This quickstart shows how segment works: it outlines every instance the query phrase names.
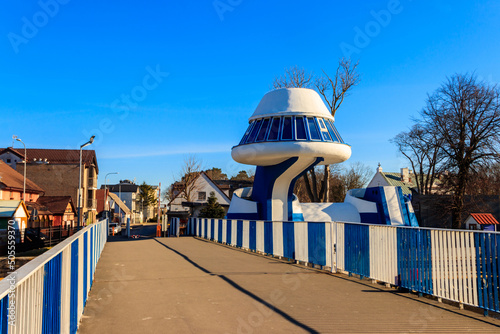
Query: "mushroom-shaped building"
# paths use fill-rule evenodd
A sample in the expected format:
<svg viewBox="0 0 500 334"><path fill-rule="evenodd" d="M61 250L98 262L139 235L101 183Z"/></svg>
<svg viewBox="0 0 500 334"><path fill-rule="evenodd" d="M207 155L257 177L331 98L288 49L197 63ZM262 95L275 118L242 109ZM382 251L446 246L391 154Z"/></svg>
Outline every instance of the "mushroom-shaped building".
<svg viewBox="0 0 500 334"><path fill-rule="evenodd" d="M281 221L301 219L300 205L294 206L295 197L293 193L294 184L299 177L313 166L320 164L333 164L345 161L351 156L351 147L344 143L334 124L334 119L317 93L311 89L299 88L286 88L272 91L264 96L249 120L250 125L239 144L232 149L232 156L235 161L245 164L257 166L254 185L253 189L245 194L244 190L236 192L236 196L242 200L247 196L246 202L235 203L229 212L228 217L239 218L241 210L235 210L237 205L245 207L254 212L245 212L259 219L263 219Z"/></svg>
<svg viewBox="0 0 500 334"><path fill-rule="evenodd" d="M278 221L338 221L396 225L417 225L411 204L398 187L378 187L363 189L354 189L349 191L343 203L307 203L301 204L292 192L297 179L313 166L324 164L335 164L348 160L351 154L351 147L344 143L334 124L334 119L318 94L311 89L299 88L287 88L271 91L263 97L249 121L249 126L239 144L232 149L232 157L237 162L257 166L253 188L242 188L235 191L227 215L227 219L267 220Z"/></svg>

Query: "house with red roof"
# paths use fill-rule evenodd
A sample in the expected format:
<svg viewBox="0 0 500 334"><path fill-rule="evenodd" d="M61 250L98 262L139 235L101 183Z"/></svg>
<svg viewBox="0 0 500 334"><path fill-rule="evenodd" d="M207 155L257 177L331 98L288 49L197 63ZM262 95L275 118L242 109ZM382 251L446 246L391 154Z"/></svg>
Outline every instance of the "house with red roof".
<svg viewBox="0 0 500 334"><path fill-rule="evenodd" d="M62 226L62 228L72 228L76 226L76 217L77 213L71 196L43 196L39 198L37 203L43 207L46 207L52 214L52 226ZM48 227L47 225L42 227Z"/></svg>
<svg viewBox="0 0 500 334"><path fill-rule="evenodd" d="M494 217L491 213L471 213L465 222L466 228L468 230L474 230L495 231L500 231L499 223Z"/></svg>

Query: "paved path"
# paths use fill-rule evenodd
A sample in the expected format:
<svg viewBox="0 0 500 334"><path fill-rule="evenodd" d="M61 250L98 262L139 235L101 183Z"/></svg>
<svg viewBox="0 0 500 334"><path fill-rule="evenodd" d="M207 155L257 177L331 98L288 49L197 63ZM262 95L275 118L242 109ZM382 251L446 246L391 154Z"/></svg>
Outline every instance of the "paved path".
<svg viewBox="0 0 500 334"><path fill-rule="evenodd" d="M436 332L459 333L467 332L500 333L500 321L469 311L461 311L457 308L405 293L401 294L389 289L342 275L332 275L273 259L193 238L179 238L140 239L131 241L116 241L107 243L98 266L79 332L84 333L306 333L310 332L333 333L385 333Z"/></svg>

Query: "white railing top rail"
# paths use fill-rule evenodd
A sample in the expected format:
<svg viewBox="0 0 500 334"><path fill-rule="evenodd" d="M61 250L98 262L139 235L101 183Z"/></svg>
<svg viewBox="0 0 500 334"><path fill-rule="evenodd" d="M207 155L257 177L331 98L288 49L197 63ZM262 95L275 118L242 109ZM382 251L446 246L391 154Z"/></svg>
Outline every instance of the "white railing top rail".
<svg viewBox="0 0 500 334"><path fill-rule="evenodd" d="M87 231L93 226L100 224L107 220L101 220L95 224L86 226L76 233L70 237L61 242L49 250L30 261L16 271L16 286L18 286L31 276L34 272L45 265L49 261L66 249L72 242L83 234ZM0 299L4 298L9 292L11 287L10 281L6 279L8 276L0 281Z"/></svg>

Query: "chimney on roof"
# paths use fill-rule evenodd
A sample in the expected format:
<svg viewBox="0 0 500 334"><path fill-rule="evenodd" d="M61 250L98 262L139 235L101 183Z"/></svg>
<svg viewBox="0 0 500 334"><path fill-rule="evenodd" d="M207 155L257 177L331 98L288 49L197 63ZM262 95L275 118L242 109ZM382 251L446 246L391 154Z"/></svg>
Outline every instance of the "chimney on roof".
<svg viewBox="0 0 500 334"><path fill-rule="evenodd" d="M376 171L378 172L376 173L382 173L382 168L380 163L378 163L378 166Z"/></svg>
<svg viewBox="0 0 500 334"><path fill-rule="evenodd" d="M410 182L409 175L409 168L401 168L401 181L405 183L409 183Z"/></svg>

